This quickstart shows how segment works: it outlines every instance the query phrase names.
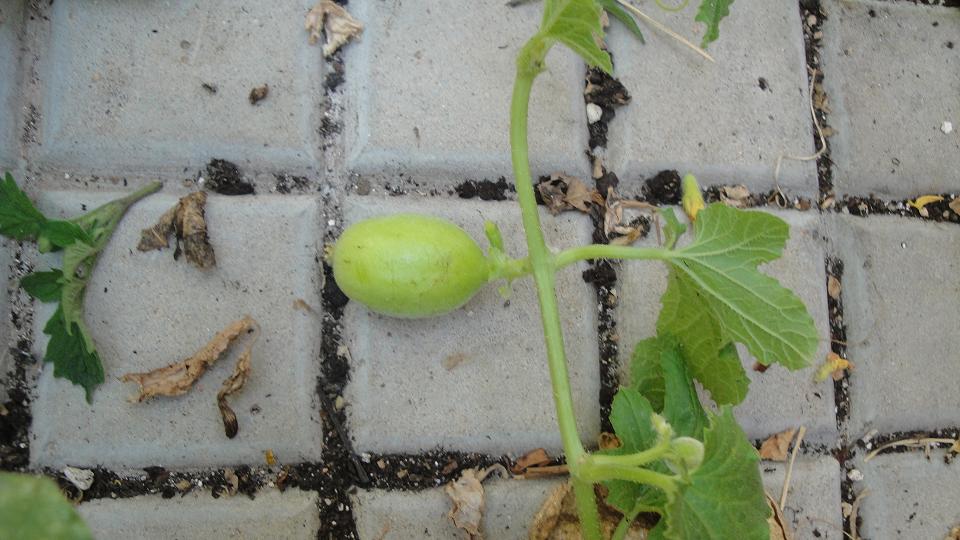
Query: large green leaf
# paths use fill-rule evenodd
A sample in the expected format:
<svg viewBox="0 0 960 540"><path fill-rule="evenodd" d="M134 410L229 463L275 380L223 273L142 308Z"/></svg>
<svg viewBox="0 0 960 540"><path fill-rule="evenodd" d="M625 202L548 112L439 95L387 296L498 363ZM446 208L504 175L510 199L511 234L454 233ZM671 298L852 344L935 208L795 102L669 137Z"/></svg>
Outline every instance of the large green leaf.
<svg viewBox="0 0 960 540"><path fill-rule="evenodd" d="M677 335L681 344L683 356L695 378L700 381L717 404L739 404L746 397L749 381L734 347L728 342L725 346L720 326L695 285L691 284L679 270L671 268L668 274L668 286L661 300L663 305L657 324L658 333Z"/></svg>
<svg viewBox="0 0 960 540"><path fill-rule="evenodd" d="M770 535L767 520L770 512L765 497L758 466L759 455L736 422L729 407L724 407L718 415L713 416L704 437L705 454L703 463L691 474L690 483L682 486L678 492L670 495L664 518L666 523L663 537L672 540L768 540Z"/></svg>
<svg viewBox="0 0 960 540"><path fill-rule="evenodd" d="M719 38L719 25L721 20L729 15L729 6L735 0L703 0L700 5L695 20L707 24L706 31L702 40L701 47L706 48L708 44Z"/></svg>
<svg viewBox="0 0 960 540"><path fill-rule="evenodd" d="M539 37L563 43L583 58L589 65L599 67L610 74L613 69L610 57L597 43L597 39L603 37L601 18L602 8L593 0L545 0L544 10Z"/></svg>
<svg viewBox="0 0 960 540"><path fill-rule="evenodd" d="M639 341L636 345L631 359L630 376L630 388L639 392L648 400L654 411L659 411L663 410L665 386L661 361L661 353L663 349L663 343L658 336Z"/></svg>
<svg viewBox="0 0 960 540"><path fill-rule="evenodd" d="M61 280L63 276L62 272L58 268L50 271L32 273L22 278L20 283L22 288L31 296L43 302L54 302L60 300L62 288Z"/></svg>
<svg viewBox="0 0 960 540"><path fill-rule="evenodd" d="M614 455L620 455L638 452L652 447L657 442L657 434L651 421L653 410L648 400L637 391L629 388L621 388L614 397L611 409L610 420L615 432L621 443L621 447L607 452ZM629 512L637 503L661 508L666 502L666 495L657 488L623 480L605 481L608 490L607 503L624 513ZM661 462L655 462L647 468L666 474L671 471Z"/></svg>
<svg viewBox="0 0 960 540"><path fill-rule="evenodd" d="M686 337L692 335L691 321L679 321L678 317L710 314L719 328L721 339L710 338L721 349L730 341L741 342L765 366L777 361L792 370L807 366L816 352L818 337L812 318L799 298L772 278L759 272L756 265L779 257L787 238L787 227L780 219L767 213L742 211L719 204L712 204L699 213L695 226L696 237L693 243L674 252L670 260L674 273L664 300L664 311L673 310L657 326L676 334L687 347ZM669 307L677 303L685 305Z"/></svg>
<svg viewBox="0 0 960 540"><path fill-rule="evenodd" d="M0 538L27 540L55 539L60 540L93 540L91 533L74 508L64 497L55 483L47 477L0 472Z"/></svg>
<svg viewBox="0 0 960 540"><path fill-rule="evenodd" d="M19 240L32 239L36 237L46 220L45 216L39 212L23 191L19 188L11 174L8 171L0 185L0 234Z"/></svg>
<svg viewBox="0 0 960 540"><path fill-rule="evenodd" d="M104 370L97 351L91 346L92 342L81 319L81 324L74 323L69 333L62 307L58 306L54 315L49 319L42 332L50 336L44 360L54 364L54 376L65 378L84 388L87 402L91 402L93 389L104 382Z"/></svg>
<svg viewBox="0 0 960 540"><path fill-rule="evenodd" d="M693 381L686 364L681 356L679 346L672 337L667 337L668 345L661 351L661 366L663 370L665 386L664 403L662 414L678 436L692 437L702 441L704 429L707 424L707 418L698 397Z"/></svg>

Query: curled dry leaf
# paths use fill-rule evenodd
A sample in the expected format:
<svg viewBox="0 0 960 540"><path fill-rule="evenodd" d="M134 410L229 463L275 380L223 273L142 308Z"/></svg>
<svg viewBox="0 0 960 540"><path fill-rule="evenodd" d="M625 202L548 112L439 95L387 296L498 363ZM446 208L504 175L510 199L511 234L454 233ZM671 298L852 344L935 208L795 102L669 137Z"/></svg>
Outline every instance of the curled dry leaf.
<svg viewBox="0 0 960 540"><path fill-rule="evenodd" d="M944 540L960 540L960 525L952 527L947 535Z"/></svg>
<svg viewBox="0 0 960 540"><path fill-rule="evenodd" d="M230 468L226 468L223 473L224 479L226 483L225 493L229 496L233 496L238 492L239 486L239 479L234 470Z"/></svg>
<svg viewBox="0 0 960 540"><path fill-rule="evenodd" d="M750 194L749 190L744 185L737 185L735 186L723 186L720 191L720 199L726 205L738 208L742 208L747 205Z"/></svg>
<svg viewBox="0 0 960 540"><path fill-rule="evenodd" d="M599 437L598 444L600 450L606 450L619 448L622 444L619 438L615 434L606 432L602 432Z"/></svg>
<svg viewBox="0 0 960 540"><path fill-rule="evenodd" d="M765 493L767 503L771 510L771 514L768 518L768 522L770 531L770 540L792 540L793 536L788 526L781 510L775 500L770 495Z"/></svg>
<svg viewBox="0 0 960 540"><path fill-rule="evenodd" d="M320 39L322 27L326 37L323 47L323 53L325 57L329 57L343 45L363 32L363 25L355 19L342 7L330 0L322 0L306 15L305 28L310 34L308 40L311 45L316 43Z"/></svg>
<svg viewBox="0 0 960 540"><path fill-rule="evenodd" d="M558 173L554 173L547 181L538 183L537 188L548 210L554 215L567 210L576 209L586 213L590 211L589 204L602 204L602 199L597 191L589 188L578 178Z"/></svg>
<svg viewBox="0 0 960 540"><path fill-rule="evenodd" d="M794 437L796 430L791 428L771 436L762 443L759 453L762 459L773 461L785 461L787 457L790 444Z"/></svg>
<svg viewBox="0 0 960 540"><path fill-rule="evenodd" d="M821 382L831 377L836 381L842 379L844 372L853 369L853 363L848 360L842 358L835 353L830 352L825 361L819 368L815 377L815 382Z"/></svg>
<svg viewBox="0 0 960 540"><path fill-rule="evenodd" d="M516 475L522 474L529 468L543 466L549 464L551 460L544 448L537 448L525 454L519 458L511 468L511 472Z"/></svg>
<svg viewBox="0 0 960 540"><path fill-rule="evenodd" d="M836 300L839 299L841 292L841 285L839 280L831 274L828 278L828 285L827 289L830 297Z"/></svg>
<svg viewBox="0 0 960 540"><path fill-rule="evenodd" d="M657 207L646 202L622 199L614 192L612 188L608 188L607 196L604 201L605 210L604 217L604 233L612 245L630 245L648 232L647 226L641 222L634 220L630 220L625 225L624 220L624 210L629 209L650 212L656 217ZM659 222L655 221L658 226L659 232Z"/></svg>
<svg viewBox="0 0 960 540"><path fill-rule="evenodd" d="M154 396L179 396L189 391L195 382L229 347L239 336L256 328L256 323L250 316L233 322L220 332L216 336L194 355L182 361L144 373L127 373L119 379L124 382L136 382L139 387L139 394L128 398L132 402L141 402Z"/></svg>
<svg viewBox="0 0 960 540"><path fill-rule="evenodd" d="M178 258L182 250L188 261L201 268L209 268L216 265L214 250L209 241L205 217L206 192L198 191L181 198L175 206L163 214L155 225L142 231L138 250L147 251L169 247L168 238L172 233L178 243L173 257Z"/></svg>
<svg viewBox="0 0 960 540"><path fill-rule="evenodd" d="M482 482L487 473L472 468L463 470L459 478L447 484L444 489L445 493L451 498L453 505L447 516L454 522L456 527L467 532L471 540L484 538L481 532L481 521L484 508L484 493Z"/></svg>
<svg viewBox="0 0 960 540"><path fill-rule="evenodd" d="M959 197L952 200L948 204L949 208L956 214L960 215L960 197Z"/></svg>
<svg viewBox="0 0 960 540"><path fill-rule="evenodd" d="M223 422L226 436L231 439L235 437L238 431L238 423L236 415L227 402L226 397L236 392L242 388L249 377L250 371L250 360L253 341L252 339L246 346L239 357L232 374L224 381L220 390L217 395L217 403Z"/></svg>
<svg viewBox="0 0 960 540"><path fill-rule="evenodd" d="M572 490L572 486L570 482L566 482L552 490L535 515L529 530L529 540L545 540L549 539L551 534L557 527L561 514L564 500Z"/></svg>
<svg viewBox="0 0 960 540"><path fill-rule="evenodd" d="M566 482L552 491L536 513L529 528L528 536L529 540L578 540L583 538L580 529L579 519L576 508L574 495L570 483ZM606 504L602 502L599 506L601 537L610 538L617 527L622 518L621 514ZM635 521L625 535L625 540L646 540L648 531ZM599 485L595 490L599 501L603 501L607 493Z"/></svg>

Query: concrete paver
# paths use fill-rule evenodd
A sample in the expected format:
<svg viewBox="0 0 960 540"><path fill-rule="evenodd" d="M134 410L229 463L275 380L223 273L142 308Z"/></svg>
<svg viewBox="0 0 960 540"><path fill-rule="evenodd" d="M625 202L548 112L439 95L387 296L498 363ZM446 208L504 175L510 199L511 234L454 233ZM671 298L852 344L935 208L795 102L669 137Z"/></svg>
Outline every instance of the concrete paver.
<svg viewBox="0 0 960 540"><path fill-rule="evenodd" d="M379 490L361 490L351 498L360 540L370 540L378 538L385 540L397 540L411 538L427 538L458 539L463 537L463 531L458 530L447 516L451 506L450 500L441 487L415 493ZM552 490L562 483L555 480L499 480L484 483L485 509L481 525L486 537L507 540L528 539L528 528L535 514Z"/></svg>
<svg viewBox="0 0 960 540"><path fill-rule="evenodd" d="M960 55L957 48L960 31L960 13L956 9L882 2L830 0L822 4L828 15L824 28L823 52L824 86L830 101L829 124L837 131L831 139L834 187L838 193L863 195L874 193L884 197L909 197L955 190L960 183L960 110ZM948 134L940 130L944 122L951 122L955 130Z"/></svg>
<svg viewBox="0 0 960 540"><path fill-rule="evenodd" d="M411 174L429 183L458 183L467 178L495 178L502 175L512 176L508 136L510 99L516 68L516 52L538 28L541 5L532 3L512 9L499 0L485 0L465 3L455 0L433 1L427 10L418 4L393 1L350 5L351 11L366 24L362 40L345 50L347 107L345 137L348 169L364 174ZM583 92L585 67L575 55L559 47L547 57L548 70L538 78L531 100L529 134L531 164L535 176L560 171L587 176L590 167L584 155L588 142Z"/></svg>
<svg viewBox="0 0 960 540"><path fill-rule="evenodd" d="M793 372L774 364L763 373L752 370L755 360L740 346L741 359L751 381L749 393L745 401L735 408L735 414L749 437L759 439L791 427L806 425L808 430L807 441L833 442L837 436L833 387L828 383L816 383L812 380L815 367ZM804 302L814 320L821 342L812 365L819 363L828 353L829 325L825 284L823 226L818 213L774 212L790 224L790 236L782 258L767 265L761 266L761 270L780 280L781 284L795 292ZM620 339L620 361L627 370L635 342L656 335L656 321L661 307L660 298L666 288L667 268L661 263L652 261L622 264L619 276L619 299L617 311L617 326ZM657 240L651 236L645 242L653 246Z"/></svg>
<svg viewBox="0 0 960 540"><path fill-rule="evenodd" d="M608 41L615 55L616 75L633 96L632 103L620 109L609 127L608 166L638 192L640 180L668 168L696 174L702 185L743 183L753 190L773 189L776 159L780 154L812 155L814 136L810 112L802 30L796 0L739 0L721 26L721 38L709 46L709 51L718 61L710 63L667 36L651 30L646 32L647 44L642 46L622 25L611 25ZM791 193L816 194L818 186L814 162L783 161L779 184ZM689 9L673 14L658 10L657 19L686 35L696 27Z"/></svg>
<svg viewBox="0 0 960 540"><path fill-rule="evenodd" d="M342 332L352 354L351 377L345 391L351 436L358 451L415 453L436 448L494 453L523 452L540 446L556 450L560 448L536 296L531 278L515 281L509 303L498 294L496 285L484 287L466 306L442 317L425 319L394 319L376 315L354 301L346 305ZM583 441L593 445L599 432L599 362L595 290L581 279L582 264L559 273L557 285L575 405ZM452 220L486 246L482 230L484 220L494 220L502 228L507 249L515 256L526 251L519 215L513 203L479 203L455 201L371 198L349 198L344 210L346 224L384 213L425 212ZM592 227L587 217L568 213L554 219L544 212L542 217L548 244L555 248L589 242Z"/></svg>
<svg viewBox="0 0 960 540"><path fill-rule="evenodd" d="M259 539L264 538L315 539L320 526L317 494L293 489L283 493L273 490L260 491L254 500L241 495L232 497L215 499L208 493L192 493L166 500L158 496L142 496L121 500L101 499L83 503L76 509L87 523L94 537L103 540L138 538L146 540L204 540L215 538Z"/></svg>
<svg viewBox="0 0 960 540"><path fill-rule="evenodd" d="M138 467L156 465L179 467L261 463L266 449L270 449L284 462L319 461L322 443L319 410L315 394L321 331L319 317L293 307L298 298L319 311L320 271L316 262L322 236L316 200L306 197L209 197L206 214L211 241L217 256L217 268L202 272L182 259L175 262L170 249L146 253L135 251L141 232L177 201L174 196L159 193L141 201L128 212L99 261L86 293L85 317L104 364L107 381L96 390L91 406L85 402L82 389L63 379L55 379L50 365L43 371L33 412L31 464L45 466L83 466ZM252 355L252 373L245 387L228 400L238 416L240 431L234 440L226 437L215 399L222 381L232 372L237 351L213 365L187 395L133 404L125 400L136 393L136 384L118 382L119 375L159 368L192 355L226 325L246 314L258 321L261 331ZM70 192L45 192L38 204L50 216L73 216L113 198L117 193ZM34 354L42 359L48 340L41 330L56 304L42 304L36 309ZM59 264L58 257L45 257L44 262Z"/></svg>
<svg viewBox="0 0 960 540"><path fill-rule="evenodd" d="M19 116L17 91L19 79L18 74L19 38L18 34L22 25L22 12L23 2L13 1L0 4L0 175L8 168L12 168L16 163L19 153L16 131L16 120Z"/></svg>
<svg viewBox="0 0 960 540"><path fill-rule="evenodd" d="M866 219L851 217L837 218L837 231L832 233L835 253L844 261L843 300L849 357L857 367L851 374L850 432L856 437L873 428L885 432L955 426L960 400L952 386L960 373L956 357L958 342L955 319L948 315L960 310L960 252L953 248L960 242L960 230L954 225L938 224L894 217L879 216Z"/></svg>
<svg viewBox="0 0 960 540"><path fill-rule="evenodd" d="M937 451L929 461L920 451L911 453L882 455L861 466L864 477L861 488L869 490L869 495L863 498L860 509L863 522L860 528L861 537L875 540L886 539L939 539L947 537L951 528L960 524L960 507L956 503L960 481L960 469L955 465L946 465Z"/></svg>
<svg viewBox="0 0 960 540"><path fill-rule="evenodd" d="M830 540L839 540L846 537L842 534L843 521L841 510L841 470L837 461L831 457L810 458L799 455L793 467L790 487L783 516L797 539L816 538ZM779 500L786 474L787 463L765 462L761 464L765 489L775 500Z"/></svg>
<svg viewBox="0 0 960 540"><path fill-rule="evenodd" d="M32 159L64 168L127 173L159 170L181 175L184 167L197 167L216 157L259 169L305 170L314 166L318 157L319 105L323 97L321 48L307 46L302 17L313 3L305 0L277 5L246 1L220 6L185 2L140 4L118 1L55 4L51 7L49 44L38 72L43 83L41 144ZM252 88L269 84L268 98L253 106L247 98Z"/></svg>

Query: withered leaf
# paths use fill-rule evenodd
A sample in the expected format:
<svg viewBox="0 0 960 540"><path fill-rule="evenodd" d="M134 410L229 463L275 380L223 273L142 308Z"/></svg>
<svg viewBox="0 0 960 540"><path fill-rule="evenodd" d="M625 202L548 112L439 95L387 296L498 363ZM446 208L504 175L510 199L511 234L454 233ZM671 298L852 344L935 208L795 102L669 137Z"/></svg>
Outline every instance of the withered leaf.
<svg viewBox="0 0 960 540"><path fill-rule="evenodd" d="M573 488L570 482L566 482L552 490L533 518L533 521L529 529L529 540L547 540L556 528L560 518L564 500Z"/></svg>
<svg viewBox="0 0 960 540"><path fill-rule="evenodd" d="M839 280L831 274L828 278L828 293L831 298L835 299L839 299L841 291L841 285Z"/></svg>
<svg viewBox="0 0 960 540"><path fill-rule="evenodd" d="M241 389L244 385L250 374L250 363L253 340L249 341L239 357L232 374L224 381L220 390L217 396L217 402L223 421L226 436L231 439L235 437L238 431L238 423L237 418L234 412L227 402L226 397Z"/></svg>
<svg viewBox="0 0 960 540"><path fill-rule="evenodd" d="M325 57L329 57L343 45L360 34L363 30L363 25L355 19L342 7L330 0L322 0L306 15L305 28L310 34L308 40L311 45L316 43L320 37L322 28L326 37L323 47L323 53Z"/></svg>
<svg viewBox="0 0 960 540"><path fill-rule="evenodd" d="M516 475L522 474L530 467L536 467L549 464L551 460L544 448L538 448L528 452L519 458L511 468L511 472Z"/></svg>
<svg viewBox="0 0 960 540"><path fill-rule="evenodd" d="M842 379L844 372L854 368L853 364L848 360L841 357L835 353L829 352L825 361L818 370L815 376L815 382L821 382L831 377L836 381Z"/></svg>
<svg viewBox="0 0 960 540"><path fill-rule="evenodd" d="M796 430L792 428L770 436L762 444L759 452L762 459L773 461L785 461L787 457L790 444L794 437Z"/></svg>
<svg viewBox="0 0 960 540"><path fill-rule="evenodd" d="M960 215L960 197L959 197L952 200L948 203L949 208L956 214Z"/></svg>
<svg viewBox="0 0 960 540"><path fill-rule="evenodd" d="M604 450L614 449L619 448L622 444L619 438L615 434L606 432L602 432L599 437L598 442L599 449Z"/></svg>
<svg viewBox="0 0 960 540"><path fill-rule="evenodd" d="M184 360L149 372L125 374L119 379L124 382L136 382L139 387L139 394L128 398L132 402L141 402L154 396L179 396L189 391L197 379L228 349L232 342L245 332L253 330L257 324L249 315L244 318L233 322L218 334L194 355Z"/></svg>
<svg viewBox="0 0 960 540"><path fill-rule="evenodd" d="M960 540L960 525L951 528L948 534L945 538L945 540Z"/></svg>
<svg viewBox="0 0 960 540"><path fill-rule="evenodd" d="M233 496L238 492L239 484L239 479L234 470L230 468L226 468L223 473L224 479L227 483L225 493L229 496Z"/></svg>
<svg viewBox="0 0 960 540"><path fill-rule="evenodd" d="M740 208L745 207L749 201L750 193L748 189L742 185L738 185L734 186L724 186L721 188L720 195L721 201L729 206Z"/></svg>
<svg viewBox="0 0 960 540"><path fill-rule="evenodd" d="M771 509L771 514L768 518L768 523L770 531L770 540L792 540L792 535L784 517L777 503L770 495L765 493L768 505Z"/></svg>
<svg viewBox="0 0 960 540"><path fill-rule="evenodd" d="M209 242L205 217L206 192L198 191L181 198L175 206L163 214L157 223L153 227L142 230L138 250L147 251L169 247L168 238L173 233L178 244L173 257L177 258L182 250L188 261L201 268L209 268L216 265L215 253Z"/></svg>
<svg viewBox="0 0 960 540"><path fill-rule="evenodd" d="M585 213L589 213L589 206L594 200L594 196L595 190L590 190L585 183L577 178L570 178L564 200L569 205Z"/></svg>
<svg viewBox="0 0 960 540"><path fill-rule="evenodd" d="M451 498L453 505L448 515L456 527L467 532L471 540L484 538L480 530L482 516L484 509L484 493L481 473L476 469L464 469L459 478L447 484L444 489L445 493Z"/></svg>
<svg viewBox="0 0 960 540"><path fill-rule="evenodd" d="M578 178L559 173L555 173L547 180L537 184L537 189L544 203L551 214L556 215L564 211L574 209L589 213L591 204L599 204L602 199L596 189L591 189L582 181Z"/></svg>
<svg viewBox="0 0 960 540"><path fill-rule="evenodd" d="M567 482L551 491L535 516L529 528L528 538L532 540L578 540L583 538L581 531L573 492L570 483ZM595 490L599 503L601 537L610 538L622 519L622 515L604 502L607 493L598 485ZM644 540L647 536L647 531L636 520L630 527L625 537L626 540Z"/></svg>

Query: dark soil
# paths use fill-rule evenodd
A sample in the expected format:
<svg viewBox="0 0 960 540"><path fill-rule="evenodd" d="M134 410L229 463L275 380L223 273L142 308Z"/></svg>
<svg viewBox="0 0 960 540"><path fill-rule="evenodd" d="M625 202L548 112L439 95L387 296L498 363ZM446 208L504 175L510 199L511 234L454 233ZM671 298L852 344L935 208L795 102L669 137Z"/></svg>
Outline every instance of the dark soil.
<svg viewBox="0 0 960 540"><path fill-rule="evenodd" d="M872 195L867 197L845 197L836 205L838 210L846 209L852 215L863 217L871 215L893 215L916 218L938 222L960 223L960 216L949 207L951 201L960 198L960 194L942 193L943 200L927 204L923 207L926 215L919 209L909 205L910 199L888 201L884 201Z"/></svg>
<svg viewBox="0 0 960 540"><path fill-rule="evenodd" d="M642 194L645 199L653 204L662 205L672 205L680 203L682 194L681 189L681 177L677 170L662 170L653 177L645 180L642 189Z"/></svg>
<svg viewBox="0 0 960 540"><path fill-rule="evenodd" d="M309 180L304 176L296 176L285 174L275 174L274 177L276 181L275 188L276 192L283 194L288 194L292 192L305 192L309 187Z"/></svg>
<svg viewBox="0 0 960 540"><path fill-rule="evenodd" d="M478 197L482 200L489 201L502 201L508 199L507 193L515 193L515 188L512 184L508 184L505 177L501 177L495 182L484 180L477 181L471 180L467 180L454 188L456 193L460 198L467 199Z"/></svg>
<svg viewBox="0 0 960 540"><path fill-rule="evenodd" d="M241 195L250 195L256 193L253 185L247 182L234 163L220 159L212 159L206 167L205 186L206 188L219 194L232 196Z"/></svg>
<svg viewBox="0 0 960 540"><path fill-rule="evenodd" d="M824 76L820 68L821 64L822 27L826 17L819 0L800 0L800 13L803 25L806 60L808 71L808 82L812 71L816 69L816 84L822 85ZM817 160L818 181L821 200L833 195L833 179L832 162L830 158L830 140L826 137L826 148ZM819 126L824 127L829 125L826 111L817 108L815 112ZM815 150L820 152L821 142L814 125L813 133Z"/></svg>
<svg viewBox="0 0 960 540"><path fill-rule="evenodd" d="M584 94L586 102L598 105L603 112L599 121L589 124L589 143L590 149L607 146L607 138L608 124L615 116L615 108L628 103L631 98L628 91L621 82L599 69L591 68L588 72L586 78L586 86Z"/></svg>

